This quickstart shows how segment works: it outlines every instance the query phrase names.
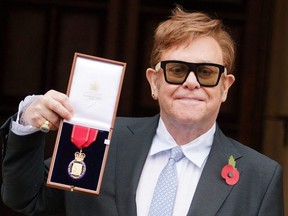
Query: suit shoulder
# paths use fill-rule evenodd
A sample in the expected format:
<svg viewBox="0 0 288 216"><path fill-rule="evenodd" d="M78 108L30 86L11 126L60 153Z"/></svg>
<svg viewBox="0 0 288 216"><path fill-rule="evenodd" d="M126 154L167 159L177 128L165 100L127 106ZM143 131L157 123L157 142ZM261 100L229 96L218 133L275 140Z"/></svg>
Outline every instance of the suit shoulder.
<svg viewBox="0 0 288 216"><path fill-rule="evenodd" d="M251 168L256 167L259 169L268 170L269 168L274 170L275 169L282 166L279 163L271 158L270 158L264 154L259 152L254 149L243 144L233 139L229 138L231 142L235 147L241 154L243 156L241 159L241 163L247 163Z"/></svg>
<svg viewBox="0 0 288 216"><path fill-rule="evenodd" d="M159 117L157 114L156 116L148 117L116 117L115 121L114 128L118 130L119 129L129 127L139 127L148 125L152 124L156 122L158 122Z"/></svg>
<svg viewBox="0 0 288 216"><path fill-rule="evenodd" d="M225 135L218 126L216 132L215 136L216 144L218 144L218 151L222 151L224 154L229 155L233 154L234 157L238 158L237 161L247 165L252 168L253 167L263 168L266 167L274 168L279 166L279 163L260 152L244 144L243 144L236 140ZM222 144L225 143L225 145Z"/></svg>

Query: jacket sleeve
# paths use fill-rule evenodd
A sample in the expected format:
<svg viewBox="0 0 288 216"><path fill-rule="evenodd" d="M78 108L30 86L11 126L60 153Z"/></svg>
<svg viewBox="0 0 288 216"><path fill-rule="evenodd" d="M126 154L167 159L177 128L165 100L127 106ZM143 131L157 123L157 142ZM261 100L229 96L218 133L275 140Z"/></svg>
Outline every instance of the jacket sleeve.
<svg viewBox="0 0 288 216"><path fill-rule="evenodd" d="M274 174L271 179L269 186L266 191L265 195L259 210L259 216L284 216L284 212L283 193L283 173L282 169L280 165L278 165L275 170Z"/></svg>
<svg viewBox="0 0 288 216"><path fill-rule="evenodd" d="M63 202L63 196L62 191L45 187L49 164L44 162L45 134L41 132L37 132L29 135L19 136L13 133L10 129L13 116L1 127L2 155L2 181L1 194L3 202L12 209L23 214L32 215L39 213L51 212L56 213L61 212L62 208L61 205Z"/></svg>

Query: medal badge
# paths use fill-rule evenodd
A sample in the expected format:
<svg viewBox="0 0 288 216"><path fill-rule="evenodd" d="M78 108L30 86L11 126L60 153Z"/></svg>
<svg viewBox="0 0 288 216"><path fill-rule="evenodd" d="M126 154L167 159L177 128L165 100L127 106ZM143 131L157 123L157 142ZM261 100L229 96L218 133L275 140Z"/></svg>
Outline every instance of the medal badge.
<svg viewBox="0 0 288 216"><path fill-rule="evenodd" d="M98 132L98 130L82 126L74 125L72 131L71 137L71 141L74 145L80 149L80 151L75 152L74 157L76 158L69 163L68 168L68 173L71 178L75 179L79 179L83 177L85 175L86 171L86 166L84 162L85 157L86 157L85 153L82 152L82 150L92 144L96 139Z"/></svg>

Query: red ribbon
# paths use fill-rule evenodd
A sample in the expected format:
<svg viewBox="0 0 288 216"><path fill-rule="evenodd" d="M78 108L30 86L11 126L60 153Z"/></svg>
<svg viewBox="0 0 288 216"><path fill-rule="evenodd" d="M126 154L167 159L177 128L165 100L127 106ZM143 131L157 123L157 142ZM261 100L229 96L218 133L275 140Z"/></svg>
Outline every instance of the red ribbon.
<svg viewBox="0 0 288 216"><path fill-rule="evenodd" d="M72 131L71 138L71 142L80 149L88 147L91 144L95 141L98 133L98 130L96 129L86 127L77 125L74 125Z"/></svg>

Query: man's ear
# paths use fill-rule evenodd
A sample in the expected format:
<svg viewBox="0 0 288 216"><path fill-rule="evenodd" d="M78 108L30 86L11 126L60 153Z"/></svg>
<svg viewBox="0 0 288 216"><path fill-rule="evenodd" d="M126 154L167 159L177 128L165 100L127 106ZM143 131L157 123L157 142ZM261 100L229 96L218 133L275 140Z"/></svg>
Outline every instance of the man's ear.
<svg viewBox="0 0 288 216"><path fill-rule="evenodd" d="M226 101L229 89L232 85L234 83L235 79L234 75L230 74L228 74L224 76L223 84L224 90L223 88L222 102L225 102Z"/></svg>
<svg viewBox="0 0 288 216"><path fill-rule="evenodd" d="M150 68L149 67L146 71L146 77L150 85L151 93L152 98L155 100L157 100L158 96L157 85L157 73L154 69Z"/></svg>

